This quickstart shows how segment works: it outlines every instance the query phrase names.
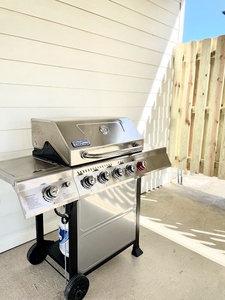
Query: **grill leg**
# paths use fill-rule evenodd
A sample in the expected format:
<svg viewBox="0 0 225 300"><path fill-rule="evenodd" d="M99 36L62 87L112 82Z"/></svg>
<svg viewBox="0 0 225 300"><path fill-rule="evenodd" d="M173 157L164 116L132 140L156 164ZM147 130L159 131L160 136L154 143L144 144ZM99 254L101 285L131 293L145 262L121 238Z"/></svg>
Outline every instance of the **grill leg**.
<svg viewBox="0 0 225 300"><path fill-rule="evenodd" d="M35 216L36 224L36 238L37 244L42 245L44 241L44 229L43 218L43 214L42 214Z"/></svg>
<svg viewBox="0 0 225 300"><path fill-rule="evenodd" d="M35 216L36 224L36 243L30 247L30 248L27 253L27 258L30 263L34 265L40 264L45 258L47 255L47 248L53 244L54 243L53 241L45 240L44 239L44 231L43 214L42 214Z"/></svg>
<svg viewBox="0 0 225 300"><path fill-rule="evenodd" d="M78 210L78 201L76 201L70 205L67 205L66 210L67 208L67 212L70 217L69 224L69 251L70 255L69 260L69 271L70 279L74 276L78 274L78 226L77 222Z"/></svg>
<svg viewBox="0 0 225 300"><path fill-rule="evenodd" d="M45 248L49 246L53 245L54 241L49 240L45 240L44 237L44 221L43 214L42 214L35 216L36 224L36 244L39 246L45 247Z"/></svg>
<svg viewBox="0 0 225 300"><path fill-rule="evenodd" d="M139 257L144 252L140 249L139 242L139 230L140 224L140 207L141 183L141 178L138 178L137 180L137 184L136 201L137 201L136 208L136 238L133 246L132 255L136 256L134 257Z"/></svg>

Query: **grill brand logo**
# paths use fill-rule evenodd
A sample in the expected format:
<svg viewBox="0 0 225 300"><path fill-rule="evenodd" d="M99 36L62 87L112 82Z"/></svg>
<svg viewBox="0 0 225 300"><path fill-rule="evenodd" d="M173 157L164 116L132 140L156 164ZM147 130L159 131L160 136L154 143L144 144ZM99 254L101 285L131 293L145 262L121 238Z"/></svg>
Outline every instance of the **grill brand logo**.
<svg viewBox="0 0 225 300"><path fill-rule="evenodd" d="M99 127L99 131L104 135L107 135L109 132L109 128L107 126L103 125Z"/></svg>
<svg viewBox="0 0 225 300"><path fill-rule="evenodd" d="M75 140L77 141L72 141L71 143L74 148L85 146L90 146L90 141L88 140Z"/></svg>

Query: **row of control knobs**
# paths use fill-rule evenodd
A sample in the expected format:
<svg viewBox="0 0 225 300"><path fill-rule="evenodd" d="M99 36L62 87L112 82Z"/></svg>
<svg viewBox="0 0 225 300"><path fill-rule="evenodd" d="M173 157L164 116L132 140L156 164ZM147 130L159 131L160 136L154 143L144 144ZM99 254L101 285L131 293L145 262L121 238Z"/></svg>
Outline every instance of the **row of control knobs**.
<svg viewBox="0 0 225 300"><path fill-rule="evenodd" d="M122 167L117 167L111 173L107 170L100 172L98 176L97 177L98 182L102 183L102 184L106 183L110 180L111 174L113 178L118 179L122 177L123 175L123 171ZM43 198L48 202L53 202L57 197L60 191L59 187L54 185L50 185L45 188L42 192L43 194ZM143 172L146 168L146 164L145 161L140 161L136 163L136 165L131 164L126 166L125 169L125 173L126 175L130 175L134 174L136 170ZM92 175L86 175L81 181L82 186L87 189L90 189L96 182L96 178ZM62 184L62 187L67 187L71 186L69 181Z"/></svg>
<svg viewBox="0 0 225 300"><path fill-rule="evenodd" d="M146 167L146 165L145 161L141 161L137 163L136 166L132 164L126 166L125 171L126 175L132 175L136 170L137 169L140 171L144 171ZM81 181L82 186L87 189L90 189L96 182L96 178L92 175L87 175L89 176L85 176ZM99 174L97 177L98 182L99 182L103 184L110 180L111 175L110 172L106 170L99 173ZM118 179L123 176L123 169L120 167L116 167L112 172L112 177L116 179Z"/></svg>

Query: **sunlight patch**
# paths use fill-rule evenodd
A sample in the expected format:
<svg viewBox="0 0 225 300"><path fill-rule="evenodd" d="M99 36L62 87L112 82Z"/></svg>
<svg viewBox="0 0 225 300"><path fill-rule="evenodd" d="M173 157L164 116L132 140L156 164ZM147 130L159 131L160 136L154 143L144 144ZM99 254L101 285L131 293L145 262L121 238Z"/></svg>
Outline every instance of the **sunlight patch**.
<svg viewBox="0 0 225 300"><path fill-rule="evenodd" d="M170 228L159 222L154 220L153 218L143 217L145 216L140 216L140 224L145 227L160 235L173 241L211 260L225 267L225 260L224 251L219 249L208 247L209 246L215 246L215 244L210 242L191 238L192 235L190 233L186 233L178 230L172 230L173 226L171 224ZM224 235L217 234L212 232L207 232L199 230L192 229L193 232L202 234L203 232L207 235L212 235L216 236L225 237Z"/></svg>

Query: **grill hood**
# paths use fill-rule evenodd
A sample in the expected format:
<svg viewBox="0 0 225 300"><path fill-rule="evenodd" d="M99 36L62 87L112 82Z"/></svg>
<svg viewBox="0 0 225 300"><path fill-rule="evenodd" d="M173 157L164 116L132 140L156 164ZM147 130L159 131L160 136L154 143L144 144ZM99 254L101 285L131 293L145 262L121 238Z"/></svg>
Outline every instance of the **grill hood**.
<svg viewBox="0 0 225 300"><path fill-rule="evenodd" d="M126 118L100 118L90 119L86 118L79 119L75 119L55 120L31 119L33 151L33 156L42 159L59 163L64 165L75 166L100 160L139 152L143 151L143 139L130 119Z"/></svg>

